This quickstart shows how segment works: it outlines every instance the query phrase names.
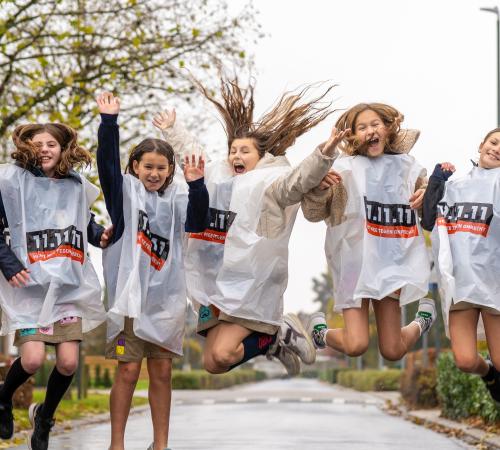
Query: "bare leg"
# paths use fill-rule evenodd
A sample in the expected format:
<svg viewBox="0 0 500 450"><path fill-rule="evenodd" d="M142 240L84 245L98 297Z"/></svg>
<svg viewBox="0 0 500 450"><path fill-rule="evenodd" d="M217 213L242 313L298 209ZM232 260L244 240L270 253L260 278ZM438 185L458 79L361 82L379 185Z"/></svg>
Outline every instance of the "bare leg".
<svg viewBox="0 0 500 450"><path fill-rule="evenodd" d="M118 367L113 385L111 390L110 399L111 431L111 450L124 450L124 439L125 429L131 405L132 398L140 372L141 366L141 362L118 362Z"/></svg>
<svg viewBox="0 0 500 450"><path fill-rule="evenodd" d="M350 356L359 356L366 352L369 342L369 300L363 298L361 308L348 308L343 310L344 328L331 329L326 332L325 340L327 345L334 349Z"/></svg>
<svg viewBox="0 0 500 450"><path fill-rule="evenodd" d="M375 313L380 352L384 358L393 361L401 359L413 346L420 337L420 328L417 323L413 322L401 329L401 309L398 300L387 297L381 300L372 300L373 308Z"/></svg>
<svg viewBox="0 0 500 450"><path fill-rule="evenodd" d="M215 374L227 372L232 366L242 360L244 355L244 348L242 343L244 339L252 333L252 331L238 324L226 322L222 322L209 330L207 336L204 349L204 366L207 371Z"/></svg>
<svg viewBox="0 0 500 450"><path fill-rule="evenodd" d="M487 342L491 360L496 369L500 372L500 315L496 315L488 313L483 311L481 312L486 334Z"/></svg>
<svg viewBox="0 0 500 450"><path fill-rule="evenodd" d="M149 389L148 394L152 417L154 436L154 450L162 450L168 446L168 440L171 400L171 383L172 363L172 359L149 359L148 357L147 362L149 377Z"/></svg>

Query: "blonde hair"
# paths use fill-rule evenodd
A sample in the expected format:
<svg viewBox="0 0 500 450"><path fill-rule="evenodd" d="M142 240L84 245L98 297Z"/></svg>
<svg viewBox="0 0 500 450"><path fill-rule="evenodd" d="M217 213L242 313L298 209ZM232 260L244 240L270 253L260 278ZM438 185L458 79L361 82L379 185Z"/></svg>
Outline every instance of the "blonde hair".
<svg viewBox="0 0 500 450"><path fill-rule="evenodd" d="M404 121L404 116L396 109L388 105L380 103L360 103L351 108L341 115L336 124L336 128L339 130L351 129L351 134L339 145L339 149L343 152L349 155L366 155L367 151L367 147L366 143L362 143L357 140L355 134L356 121L360 113L370 110L376 113L380 118L388 130L388 135L384 152L391 152L396 141L400 130L400 123Z"/></svg>
<svg viewBox="0 0 500 450"><path fill-rule="evenodd" d="M261 158L267 152L275 156L284 155L289 147L293 145L296 139L322 121L332 113L329 109L331 102L321 102L334 86L329 86L324 93L308 102L300 102L315 85L307 86L297 93L288 92L284 93L273 108L254 123L254 86L251 81L246 88L239 87L237 79L231 80L221 77L220 81L221 85L220 92L222 99L218 100L202 86L200 82L193 80L202 93L217 109L222 119L224 128L227 136L228 151L235 139L248 138L253 139Z"/></svg>
<svg viewBox="0 0 500 450"><path fill-rule="evenodd" d="M78 166L89 165L92 160L91 153L78 145L77 140L78 136L76 130L66 125L58 123L47 123L45 124L29 124L16 127L12 135L12 139L16 148L11 157L19 163L24 169L29 166L40 167L40 162L38 156L37 148L33 145L32 140L35 135L46 132L55 138L61 147L61 154L60 159L55 168L55 176L60 177L67 176L70 170Z"/></svg>

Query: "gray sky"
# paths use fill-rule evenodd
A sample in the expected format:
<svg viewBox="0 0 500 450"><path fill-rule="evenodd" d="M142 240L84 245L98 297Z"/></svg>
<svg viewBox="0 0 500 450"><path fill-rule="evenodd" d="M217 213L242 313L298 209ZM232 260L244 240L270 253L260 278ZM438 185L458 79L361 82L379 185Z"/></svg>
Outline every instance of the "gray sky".
<svg viewBox="0 0 500 450"><path fill-rule="evenodd" d="M496 126L496 24L494 15L478 11L481 6L496 6L492 1L464 0L310 0L306 2L294 0L253 0L254 4L259 11L258 20L267 36L249 51L255 54L257 74L256 105L257 113L267 110L283 91L316 81L329 80L339 85L335 90L336 108L347 108L357 103L377 101L391 104L405 115L404 127L421 129L421 138L411 153L431 172L436 162L451 161L457 166L459 175L470 168L469 158L476 158L478 146L485 133ZM285 311L315 311L311 279L326 269L324 249L325 224L307 223L299 212L290 243L289 283L285 298ZM338 113L299 140L289 152L289 158L294 166L313 151L316 145L327 138ZM213 127L213 136L208 137L210 142L224 142L222 127ZM231 10L236 11L245 6L247 0L230 0ZM207 114L214 114L213 108L207 105Z"/></svg>

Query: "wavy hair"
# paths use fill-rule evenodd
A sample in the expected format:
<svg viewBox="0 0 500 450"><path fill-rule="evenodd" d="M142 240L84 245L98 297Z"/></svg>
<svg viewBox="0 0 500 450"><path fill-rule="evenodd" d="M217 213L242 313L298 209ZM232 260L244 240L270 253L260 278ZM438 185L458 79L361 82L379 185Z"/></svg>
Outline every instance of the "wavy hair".
<svg viewBox="0 0 500 450"><path fill-rule="evenodd" d="M12 139L16 148L10 156L24 168L28 168L30 166L41 167L37 149L32 140L35 135L46 132L53 136L59 144L61 148L61 154L60 159L55 168L55 173L56 177L63 177L67 176L70 170L77 167L90 165L92 158L91 153L77 144L78 135L76 130L64 124L58 123L47 123L43 124L31 124L21 125L15 128L12 135Z"/></svg>
<svg viewBox="0 0 500 450"><path fill-rule="evenodd" d="M339 130L351 129L352 133L339 144L339 149L347 155L367 155L367 144L358 141L355 135L356 120L361 113L368 110L375 112L380 118L386 127L388 132L387 136L386 145L384 152L391 153L394 146L398 139L398 134L400 130L400 124L404 121L404 116L396 109L386 104L378 103L361 103L354 106L342 114L336 123L336 128Z"/></svg>
<svg viewBox="0 0 500 450"><path fill-rule="evenodd" d="M201 92L216 108L220 114L227 137L229 151L234 140L244 138L254 139L260 158L267 152L275 156L284 155L289 147L293 145L297 138L318 124L331 114L334 110L329 110L331 102L323 101L334 86L329 86L324 93L305 103L303 99L316 85L309 85L298 92L285 92L274 106L258 120L254 122L254 85L252 80L245 89L239 86L238 79L230 80L220 76L220 92L221 100L216 99L198 80L192 80Z"/></svg>

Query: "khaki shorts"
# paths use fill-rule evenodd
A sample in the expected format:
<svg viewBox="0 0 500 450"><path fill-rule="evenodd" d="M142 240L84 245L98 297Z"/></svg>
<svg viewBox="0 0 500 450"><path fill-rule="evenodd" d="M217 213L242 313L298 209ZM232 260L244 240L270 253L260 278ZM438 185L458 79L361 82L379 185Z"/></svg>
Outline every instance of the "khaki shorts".
<svg viewBox="0 0 500 450"><path fill-rule="evenodd" d="M124 362L140 362L143 358L156 359L170 359L180 356L172 352L157 345L144 340L136 336L133 329L133 319L129 318L125 318L124 330L112 341L106 344L106 359L115 359Z"/></svg>
<svg viewBox="0 0 500 450"><path fill-rule="evenodd" d="M236 323L250 330L266 334L273 335L277 333L279 326L269 324L257 321L230 316L221 311L214 305L205 306L201 305L198 311L198 316L197 333L203 336L206 336L209 329L212 328L222 322Z"/></svg>
<svg viewBox="0 0 500 450"><path fill-rule="evenodd" d="M478 309L482 312L485 312L494 315L500 315L500 311L496 309L464 301L459 301L461 302L453 303L450 308L450 311L460 311L472 309Z"/></svg>
<svg viewBox="0 0 500 450"><path fill-rule="evenodd" d="M14 345L18 347L27 342L34 341L40 341L50 345L54 345L66 342L83 340L82 325L81 317L68 317L62 319L48 327L40 328L28 328L16 330L14 342Z"/></svg>

